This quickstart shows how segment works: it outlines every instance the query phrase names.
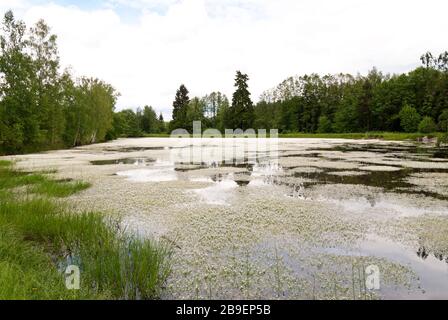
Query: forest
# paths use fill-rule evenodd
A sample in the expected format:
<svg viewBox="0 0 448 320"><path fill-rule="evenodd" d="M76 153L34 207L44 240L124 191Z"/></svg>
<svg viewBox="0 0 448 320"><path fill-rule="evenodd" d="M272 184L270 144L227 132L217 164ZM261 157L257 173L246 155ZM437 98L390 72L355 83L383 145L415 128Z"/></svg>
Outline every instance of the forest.
<svg viewBox="0 0 448 320"><path fill-rule="evenodd" d="M274 88L264 92L256 104L252 100L248 85L249 75L237 71L235 79L235 90L230 101L226 95L218 91L199 97L190 98L188 88L183 83L177 90L172 107L172 119L169 123L149 105L139 108L116 111L115 107L119 94L113 86L99 79L83 77L75 79L68 69L62 71L57 44L57 36L51 33L50 27L42 19L29 28L10 11L3 18L0 39L0 154L12 154L71 147L123 137L135 137L169 133L172 129L183 128L191 131L193 121L202 121L203 129L216 128L223 132L225 128L234 129L262 128L267 129L276 128L282 133L333 133L381 131L430 133L448 131L448 51L435 56L429 52L420 57L422 65L414 70L403 74L385 74L374 68L366 75L339 74L322 76L317 74L290 77Z"/></svg>
<svg viewBox="0 0 448 320"><path fill-rule="evenodd" d="M446 132L448 120L448 52L444 52L437 57L428 52L421 57L422 66L406 74L394 75L384 74L374 68L365 76L345 74L320 76L316 74L288 78L276 87L263 93L259 102L255 108L255 118L254 122L256 127L277 128L284 132L308 132L313 133L386 131L401 132L415 132L430 133L438 130Z"/></svg>
<svg viewBox="0 0 448 320"><path fill-rule="evenodd" d="M366 76L343 74L321 76L317 74L290 77L271 90L264 91L257 104L252 103L248 86L248 76L237 71L235 82L236 90L230 103L226 96L219 92L215 92L202 98L188 99L188 91L183 84L177 92L173 108L173 120L170 127L190 129L192 120L201 120L206 126L220 129L229 128L279 129L280 133L344 133L377 131L433 133L438 131L447 133L448 127L448 51L435 57L429 52L421 56L422 66L405 74L394 75L384 74L374 67Z"/></svg>
<svg viewBox="0 0 448 320"><path fill-rule="evenodd" d="M75 146L104 140L108 132L112 127L113 113L118 93L112 86L98 79L82 77L75 80L68 70L61 72L60 61L57 45L57 37L51 33L48 25L42 20L38 21L34 26L28 29L23 21L16 20L13 14L10 10L4 16L0 38L0 153L19 153Z"/></svg>

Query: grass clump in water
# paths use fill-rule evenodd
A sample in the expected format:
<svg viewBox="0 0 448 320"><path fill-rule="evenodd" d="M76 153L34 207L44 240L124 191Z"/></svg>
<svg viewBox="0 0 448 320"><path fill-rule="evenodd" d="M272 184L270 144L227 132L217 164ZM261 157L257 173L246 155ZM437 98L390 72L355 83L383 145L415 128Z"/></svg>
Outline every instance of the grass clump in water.
<svg viewBox="0 0 448 320"><path fill-rule="evenodd" d="M57 197L65 197L69 196L86 189L92 185L90 183L79 181L72 182L45 180L38 183L31 187L31 193L43 194L48 196Z"/></svg>
<svg viewBox="0 0 448 320"><path fill-rule="evenodd" d="M11 162L6 160L0 160L0 167L10 166L11 164Z"/></svg>
<svg viewBox="0 0 448 320"><path fill-rule="evenodd" d="M0 176L3 182L0 186L0 299L154 299L159 297L164 283L170 272L169 262L170 248L155 242L130 236L120 226L118 222L106 219L104 215L95 212L73 213L68 210L63 203L57 202L47 197L16 199L8 188L19 185L30 185L30 192L59 197L69 195L86 188L86 184L53 181L46 179L28 178L7 165L1 165ZM65 270L68 265L77 265L80 270L80 290L68 290L65 286Z"/></svg>
<svg viewBox="0 0 448 320"><path fill-rule="evenodd" d="M41 194L53 197L66 197L88 188L91 186L89 183L80 181L61 181L53 180L46 174L55 172L51 171L46 171L38 173L30 173L13 170L12 163L3 160L0 164L0 189L9 189L22 186L29 186L29 192L34 193Z"/></svg>

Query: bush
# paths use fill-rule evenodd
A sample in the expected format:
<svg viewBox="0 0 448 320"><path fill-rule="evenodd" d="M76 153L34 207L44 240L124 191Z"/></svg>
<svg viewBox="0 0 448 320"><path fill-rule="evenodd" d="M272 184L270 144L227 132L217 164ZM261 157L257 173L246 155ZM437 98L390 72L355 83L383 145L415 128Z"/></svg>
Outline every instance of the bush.
<svg viewBox="0 0 448 320"><path fill-rule="evenodd" d="M441 147L444 144L448 144L448 133L444 133L440 135L439 135L437 139L436 145L437 147Z"/></svg>
<svg viewBox="0 0 448 320"><path fill-rule="evenodd" d="M431 117L426 116L426 117L423 118L418 127L419 132L422 133L432 133L437 131L437 127L434 121Z"/></svg>
<svg viewBox="0 0 448 320"><path fill-rule="evenodd" d="M438 123L439 130L443 132L448 132L448 109L445 109L441 114L438 119L439 122Z"/></svg>
<svg viewBox="0 0 448 320"><path fill-rule="evenodd" d="M416 132L418 128L421 118L416 109L408 105L404 105L399 114L400 120L400 124L402 128L405 132Z"/></svg>
<svg viewBox="0 0 448 320"><path fill-rule="evenodd" d="M317 132L320 133L331 133L332 131L332 124L330 120L326 116L322 116L319 118L319 122Z"/></svg>

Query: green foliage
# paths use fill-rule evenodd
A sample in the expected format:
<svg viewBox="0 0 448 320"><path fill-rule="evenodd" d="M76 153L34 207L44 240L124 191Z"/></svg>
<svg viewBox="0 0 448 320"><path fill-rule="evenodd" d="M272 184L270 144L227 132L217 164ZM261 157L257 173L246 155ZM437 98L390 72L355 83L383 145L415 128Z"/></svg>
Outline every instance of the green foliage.
<svg viewBox="0 0 448 320"><path fill-rule="evenodd" d="M420 121L421 118L416 109L408 105L404 105L399 114L400 120L400 124L404 131L407 132L413 132L417 131Z"/></svg>
<svg viewBox="0 0 448 320"><path fill-rule="evenodd" d="M170 131L181 128L186 130L191 133L193 128L192 127L194 121L201 121L203 131L209 128L217 128L223 132L229 120L229 102L226 96L220 92L213 92L201 98L195 97L190 100L188 96L188 90L182 85L177 92L173 106L173 119L168 126ZM163 121L163 117L158 119L160 128L159 133L163 133L166 132L166 127ZM150 132L151 136L153 136L154 132Z"/></svg>
<svg viewBox="0 0 448 320"><path fill-rule="evenodd" d="M334 139L379 139L391 141L415 140L423 138L426 134L415 133L389 132L368 132L364 133L283 133L278 136L284 138L311 138Z"/></svg>
<svg viewBox="0 0 448 320"><path fill-rule="evenodd" d="M332 124L330 120L326 116L322 116L319 118L319 122L317 132L320 133L328 133L332 132Z"/></svg>
<svg viewBox="0 0 448 320"><path fill-rule="evenodd" d="M137 115L132 109L127 109L120 112L114 114L114 128L116 136L137 137L142 135L142 131L140 125L141 123Z"/></svg>
<svg viewBox="0 0 448 320"><path fill-rule="evenodd" d="M434 121L431 117L426 116L426 117L423 118L418 127L418 131L422 133L433 133L437 131L437 126Z"/></svg>
<svg viewBox="0 0 448 320"><path fill-rule="evenodd" d="M444 133L440 135L439 134L437 141L437 146L439 147L443 144L448 144L448 133Z"/></svg>
<svg viewBox="0 0 448 320"><path fill-rule="evenodd" d="M215 92L201 99L204 105L202 117L198 108L187 108L185 128L190 129L192 119L203 120L203 128L216 127L223 132L225 128L241 128L246 129L250 127L267 129L276 128L283 133L293 132L314 133L322 131L348 133L379 131L399 131L416 132L421 119L419 115L441 120L439 125L445 129L448 117L439 118L444 110L448 108L448 76L442 57L448 57L448 53L438 58L436 63L432 62L428 68L421 67L402 75L385 75L373 68L366 76L342 74L321 76L314 74L288 78L275 88L263 93L260 102L253 108L247 84L248 76L238 72L235 81L236 90L233 97L231 106L224 102L219 108ZM412 109L403 106L417 106ZM193 105L198 106L198 101Z"/></svg>
<svg viewBox="0 0 448 320"><path fill-rule="evenodd" d="M441 114L438 119L438 126L440 131L443 132L447 132L448 134L448 109L445 109Z"/></svg>
<svg viewBox="0 0 448 320"><path fill-rule="evenodd" d="M187 113L190 100L189 95L188 97L189 92L186 87L182 84L179 88L176 93L175 99L173 103L172 120L170 124L170 130L172 131L176 129L184 128L188 125L187 120Z"/></svg>
<svg viewBox="0 0 448 320"><path fill-rule="evenodd" d="M212 128L218 128L223 133L225 129L225 116L228 111L229 107L229 103L228 99L225 95L218 91L219 92L213 92L209 94L202 98L204 105L204 116L208 122L208 126Z"/></svg>
<svg viewBox="0 0 448 320"><path fill-rule="evenodd" d="M68 145L74 146L104 141L107 133L112 128L113 122L114 108L117 95L111 86L97 79L87 78L81 78L78 84L69 83L70 88L67 91L69 102L66 109L67 119L67 128L65 136L65 140Z"/></svg>
<svg viewBox="0 0 448 320"><path fill-rule="evenodd" d="M205 104L203 100L196 97L189 102L189 103L187 107L186 120L185 124L184 124L183 128L187 130L191 133L193 129L193 121L199 121L203 122L205 118L204 119Z"/></svg>
<svg viewBox="0 0 448 320"><path fill-rule="evenodd" d="M255 121L254 125L256 128L260 128L268 130L273 129L277 129L277 124L279 121L279 117L283 114L276 104L270 104L265 102L261 102L256 105L254 112L255 114Z"/></svg>
<svg viewBox="0 0 448 320"><path fill-rule="evenodd" d="M78 181L72 182L47 180L34 185L31 189L31 193L43 194L48 196L57 197L66 197L79 192L88 188L92 185L89 183Z"/></svg>
<svg viewBox="0 0 448 320"><path fill-rule="evenodd" d="M335 117L333 129L336 132L355 132L359 131L357 124L357 119L355 107L354 105L349 103L345 106L341 106L339 110L336 112Z"/></svg>
<svg viewBox="0 0 448 320"><path fill-rule="evenodd" d="M249 79L248 75L237 71L235 81L235 85L236 89L233 95L231 108L230 106L229 110L229 114L228 123L232 129L237 129L237 128L245 130L253 127L254 120L254 109L247 83Z"/></svg>
<svg viewBox="0 0 448 320"><path fill-rule="evenodd" d="M42 20L39 20L34 27L30 29L30 33L28 45L31 49L31 56L35 70L35 75L36 79L35 87L37 95L36 103L38 107L39 113L38 121L43 140L51 145L61 145L63 142L63 135L65 128L66 120L64 116L64 111L61 105L61 93L62 89L59 72L59 59L56 41L57 37L51 34L49 26Z"/></svg>
<svg viewBox="0 0 448 320"><path fill-rule="evenodd" d="M59 56L56 42L57 37L50 33L50 29L43 20L38 21L32 28L28 29L22 21L16 20L12 12L8 10L3 20L3 31L0 35L0 119L0 153L17 153L72 146L95 142L104 141L107 133L112 127L113 113L117 94L111 86L97 79L82 78L75 83L68 73L60 74Z"/></svg>
<svg viewBox="0 0 448 320"><path fill-rule="evenodd" d="M164 120L163 115L161 112L160 114L157 121L158 121L157 123L158 129L158 133L165 133L166 131L166 125Z"/></svg>
<svg viewBox="0 0 448 320"><path fill-rule="evenodd" d="M37 93L32 84L37 83L35 69L31 55L27 51L27 41L25 37L26 27L22 21L16 21L11 10L4 15L3 26L3 32L0 36L0 73L2 80L0 83L0 90L2 99L0 101L0 119L1 123L0 140L3 149L9 152L15 152L21 150L25 145L30 144L40 143L40 134L38 116L38 108L36 99Z"/></svg>
<svg viewBox="0 0 448 320"><path fill-rule="evenodd" d="M319 128L319 117L324 116L332 121L334 132L398 131L402 131L400 112L404 105L410 105L415 107L418 114L439 120L439 129L447 127L448 120L439 119L444 110L448 108L448 70L447 65L448 53L444 52L437 59L431 55L424 55L424 67L420 67L406 74L396 75L384 75L375 69L371 70L366 76L354 76L343 74L321 76L314 74L288 78L273 89L264 92L261 96L261 100L255 107L256 117L255 121L256 127L270 126L278 128L282 133L293 132L316 133ZM420 120L413 119L407 130L417 131ZM448 115L441 118L448 119Z"/></svg>
<svg viewBox="0 0 448 320"><path fill-rule="evenodd" d="M38 174L31 175L13 170L11 163L1 163L0 170L0 179L3 183L0 188L2 198L0 202L0 299L151 299L158 298L170 270L169 263L170 249L164 245L152 241L131 237L119 228L119 223L105 218L102 214L93 212L72 213L60 202L53 201L49 198L23 197L18 198L9 189L17 185L18 177L23 178L20 183L35 183L27 190L32 191L35 186L61 182L53 181L48 177L36 178ZM65 288L65 280L63 272L68 264L78 264L81 270L81 281L80 290L70 291ZM50 191L50 195L60 196ZM28 175L34 177L25 179Z"/></svg>
<svg viewBox="0 0 448 320"><path fill-rule="evenodd" d="M113 117L112 128L107 133L106 140L115 139L119 137L140 137L146 135L161 134L165 133L166 129L165 123L163 119L163 115L161 113L158 118L152 107L145 106L143 110L139 109L135 112L131 109L126 109L119 112L114 112Z"/></svg>
<svg viewBox="0 0 448 320"><path fill-rule="evenodd" d="M23 241L23 237L22 233L12 229L10 225L6 228L5 223L7 222L0 218L0 224L2 228L0 231L0 253L2 257L0 264L0 298L5 299L72 299L76 297L81 298L87 298L83 291L77 292L75 296L64 287L63 278L59 273L56 266L52 264L48 256L43 249L31 242Z"/></svg>
<svg viewBox="0 0 448 320"><path fill-rule="evenodd" d="M0 160L0 167L10 166L11 164L11 162L6 160Z"/></svg>
<svg viewBox="0 0 448 320"><path fill-rule="evenodd" d="M150 106L145 106L142 111L141 114L141 128L143 132L148 134L153 133L158 133L162 131L160 127L159 118L158 120L157 115L154 109ZM163 122L163 118L162 116L162 120Z"/></svg>

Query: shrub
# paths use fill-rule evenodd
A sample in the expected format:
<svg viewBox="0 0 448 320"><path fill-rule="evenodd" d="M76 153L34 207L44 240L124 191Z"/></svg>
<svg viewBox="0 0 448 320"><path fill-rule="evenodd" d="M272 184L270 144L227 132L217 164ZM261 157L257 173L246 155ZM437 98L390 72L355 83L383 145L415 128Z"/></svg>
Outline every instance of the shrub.
<svg viewBox="0 0 448 320"><path fill-rule="evenodd" d="M432 133L437 131L437 127L434 121L431 117L429 117L427 116L423 118L418 127L419 132L424 133Z"/></svg>
<svg viewBox="0 0 448 320"><path fill-rule="evenodd" d="M440 147L445 144L448 144L448 133L444 133L440 135L439 135L437 139L436 146L439 147Z"/></svg>
<svg viewBox="0 0 448 320"><path fill-rule="evenodd" d="M445 109L441 114L438 119L438 126L440 131L444 132L448 132L448 109Z"/></svg>
<svg viewBox="0 0 448 320"><path fill-rule="evenodd" d="M402 128L405 132L416 132L418 128L421 118L416 109L408 105L404 105L399 114L400 120L400 124Z"/></svg>

